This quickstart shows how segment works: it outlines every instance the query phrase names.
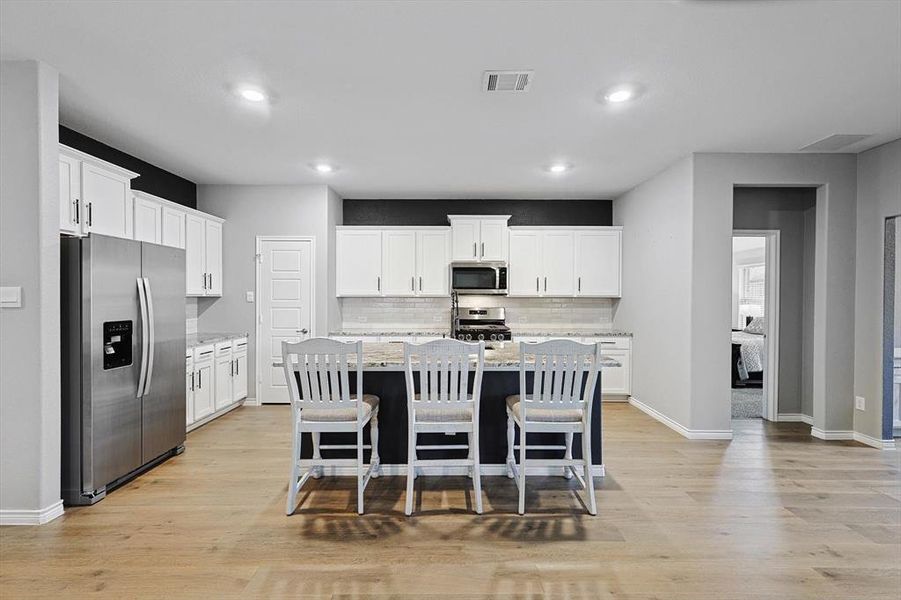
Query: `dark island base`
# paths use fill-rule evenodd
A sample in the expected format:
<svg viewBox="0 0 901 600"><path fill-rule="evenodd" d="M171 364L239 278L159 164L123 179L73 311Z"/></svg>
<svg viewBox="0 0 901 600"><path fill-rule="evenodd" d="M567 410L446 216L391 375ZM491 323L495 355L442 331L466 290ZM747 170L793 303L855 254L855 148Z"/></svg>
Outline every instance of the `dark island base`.
<svg viewBox="0 0 901 600"><path fill-rule="evenodd" d="M379 395L379 451L382 465L407 463L407 404L405 374L400 371L366 371L363 376L365 393ZM507 455L505 398L519 392L519 373L515 371L485 371L483 377L480 410L480 463L487 465L504 465ZM600 390L600 377L593 398L592 419L592 465L602 465ZM445 435L439 434L419 434L419 444L458 444L466 442L466 434ZM564 443L564 433L531 433L529 437L529 445L551 445ZM355 433L322 433L321 445L355 443ZM420 451L419 458L431 459L465 457L466 451ZM562 458L562 451L536 451L529 451L529 458ZM301 458L312 457L312 442L310 434L303 434ZM354 451L340 450L323 450L322 457L354 457ZM577 434L573 444L573 457L581 458L581 441ZM364 443L370 444L369 426L364 431ZM351 388L354 393L354 379L351 375ZM532 375L527 373L529 387ZM369 461L368 450L363 459ZM518 443L518 427L516 437Z"/></svg>

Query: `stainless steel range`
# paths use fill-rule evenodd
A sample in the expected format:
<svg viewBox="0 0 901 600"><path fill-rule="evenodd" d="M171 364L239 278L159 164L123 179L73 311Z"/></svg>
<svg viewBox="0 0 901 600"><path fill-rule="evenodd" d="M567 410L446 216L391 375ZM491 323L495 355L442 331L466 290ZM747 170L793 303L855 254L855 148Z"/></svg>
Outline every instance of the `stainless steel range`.
<svg viewBox="0 0 901 600"><path fill-rule="evenodd" d="M505 311L504 307L486 308L464 308L455 309L453 328L453 337L459 340L472 341L502 342L512 340L512 334L510 328L505 323Z"/></svg>

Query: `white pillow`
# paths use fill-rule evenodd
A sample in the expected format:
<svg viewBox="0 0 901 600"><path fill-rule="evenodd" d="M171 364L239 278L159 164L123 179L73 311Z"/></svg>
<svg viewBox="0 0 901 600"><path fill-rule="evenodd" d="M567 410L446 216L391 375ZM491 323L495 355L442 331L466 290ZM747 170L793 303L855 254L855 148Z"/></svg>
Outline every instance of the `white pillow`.
<svg viewBox="0 0 901 600"><path fill-rule="evenodd" d="M747 333L764 335L766 332L765 319L762 317L756 317L742 330Z"/></svg>

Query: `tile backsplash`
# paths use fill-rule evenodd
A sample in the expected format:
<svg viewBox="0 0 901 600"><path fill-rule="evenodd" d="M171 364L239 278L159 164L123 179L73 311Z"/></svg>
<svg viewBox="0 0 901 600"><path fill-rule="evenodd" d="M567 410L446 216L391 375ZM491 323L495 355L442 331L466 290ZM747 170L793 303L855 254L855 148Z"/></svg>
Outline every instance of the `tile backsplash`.
<svg viewBox="0 0 901 600"><path fill-rule="evenodd" d="M502 306L507 308L507 324L514 329L550 329L573 326L604 329L612 327L617 300L589 298L519 298L492 296L460 296L460 307L473 306L485 307ZM451 311L450 298L342 298L342 326L343 330L395 328L399 326L411 329L449 328Z"/></svg>

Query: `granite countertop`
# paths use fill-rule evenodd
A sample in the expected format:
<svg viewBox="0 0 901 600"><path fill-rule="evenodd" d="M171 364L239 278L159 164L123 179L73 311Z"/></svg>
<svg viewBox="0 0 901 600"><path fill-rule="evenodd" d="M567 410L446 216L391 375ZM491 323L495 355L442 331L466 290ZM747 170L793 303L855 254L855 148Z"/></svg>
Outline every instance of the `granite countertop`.
<svg viewBox="0 0 901 600"><path fill-rule="evenodd" d="M439 329L427 330L367 330L362 329L358 330L347 330L333 331L329 332L329 336L341 336L345 337L358 336L431 336L440 337L449 335L449 329L437 330Z"/></svg>
<svg viewBox="0 0 901 600"><path fill-rule="evenodd" d="M371 370L400 371L404 369L404 352L403 345L399 343L363 343L363 352L364 370ZM520 363L520 344L514 342L505 344L502 348L485 350L485 371L518 370ZM601 368L619 367L621 363L607 356L602 356L600 364ZM275 361L272 366L282 367L281 361Z"/></svg>
<svg viewBox="0 0 901 600"><path fill-rule="evenodd" d="M551 329L537 329L533 330L523 329L521 330L511 326L514 339L518 336L531 336L562 337L631 337L633 333L629 332L616 330L579 330Z"/></svg>
<svg viewBox="0 0 901 600"><path fill-rule="evenodd" d="M248 337L248 333L206 333L188 334L186 337L186 348L192 348L202 345L211 344L232 339Z"/></svg>

